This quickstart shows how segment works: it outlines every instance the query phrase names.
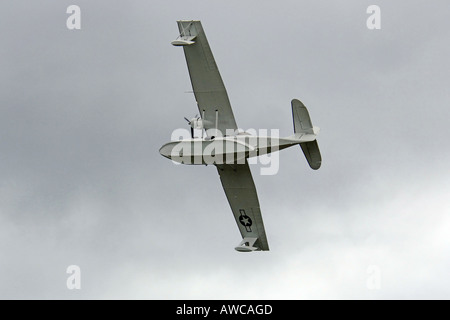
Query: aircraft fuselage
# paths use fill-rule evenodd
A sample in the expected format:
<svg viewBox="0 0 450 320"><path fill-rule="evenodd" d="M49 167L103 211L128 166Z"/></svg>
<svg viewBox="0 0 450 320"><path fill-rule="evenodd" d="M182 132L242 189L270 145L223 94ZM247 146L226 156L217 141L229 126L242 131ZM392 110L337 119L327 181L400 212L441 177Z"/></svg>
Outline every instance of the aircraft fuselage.
<svg viewBox="0 0 450 320"><path fill-rule="evenodd" d="M163 145L159 151L161 155L175 162L183 164L199 165L220 164L241 164L245 163L245 159L262 155L278 151L303 142L313 141L317 138L315 134L297 134L287 137L281 138L277 137L255 136L244 134L243 135L209 138L198 138L176 141L172 141Z"/></svg>

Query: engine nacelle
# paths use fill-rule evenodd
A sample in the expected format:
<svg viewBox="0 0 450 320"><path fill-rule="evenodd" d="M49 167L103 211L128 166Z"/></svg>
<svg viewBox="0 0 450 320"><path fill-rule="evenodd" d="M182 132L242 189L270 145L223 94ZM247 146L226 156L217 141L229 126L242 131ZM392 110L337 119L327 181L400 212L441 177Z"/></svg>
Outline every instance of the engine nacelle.
<svg viewBox="0 0 450 320"><path fill-rule="evenodd" d="M192 128L200 130L204 128L203 124L203 120L200 118L192 118L189 123Z"/></svg>

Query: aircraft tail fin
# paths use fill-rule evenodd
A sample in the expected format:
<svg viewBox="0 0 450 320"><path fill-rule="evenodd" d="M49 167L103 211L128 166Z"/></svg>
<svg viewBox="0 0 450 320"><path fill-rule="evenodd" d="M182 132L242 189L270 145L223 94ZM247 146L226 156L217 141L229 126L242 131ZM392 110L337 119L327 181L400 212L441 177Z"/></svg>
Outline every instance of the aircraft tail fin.
<svg viewBox="0 0 450 320"><path fill-rule="evenodd" d="M307 109L302 102L294 98L291 103L292 107L293 119L295 136L305 142L300 142L300 146L307 160L310 167L315 170L319 169L321 165L321 154L318 145L317 140L315 139L320 129L313 126Z"/></svg>

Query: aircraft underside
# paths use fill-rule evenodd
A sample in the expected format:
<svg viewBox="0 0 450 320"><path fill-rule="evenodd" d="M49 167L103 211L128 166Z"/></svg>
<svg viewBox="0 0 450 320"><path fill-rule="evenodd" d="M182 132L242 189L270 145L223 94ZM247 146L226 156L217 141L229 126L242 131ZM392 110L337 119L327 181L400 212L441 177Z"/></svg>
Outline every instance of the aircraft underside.
<svg viewBox="0 0 450 320"><path fill-rule="evenodd" d="M238 129L227 93L200 21L178 20L179 37L171 43L175 46L182 47L185 55L194 95L197 103L199 115L190 120L186 118L191 128L191 139L168 142L161 147L159 151L161 155L177 163L196 165L215 165L219 174L221 183L241 235L243 239L235 249L240 252L268 251L269 248L256 189L250 169L248 159L278 151L299 144L310 167L315 170L320 168L322 160L316 137L320 129L312 125L308 111L301 101L295 99L291 101L294 126L294 135L285 138L276 137L252 136L245 132L237 133ZM194 130L202 130L202 138L194 138ZM227 133L221 136L221 132Z"/></svg>

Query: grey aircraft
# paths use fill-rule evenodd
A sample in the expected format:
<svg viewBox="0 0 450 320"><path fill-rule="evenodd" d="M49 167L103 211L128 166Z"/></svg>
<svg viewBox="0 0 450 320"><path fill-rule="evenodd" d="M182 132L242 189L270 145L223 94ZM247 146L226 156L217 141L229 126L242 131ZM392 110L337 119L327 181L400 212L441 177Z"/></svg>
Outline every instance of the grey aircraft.
<svg viewBox="0 0 450 320"><path fill-rule="evenodd" d="M177 163L199 165L215 165L218 171L222 185L240 232L243 239L235 249L240 252L268 251L269 247L265 231L256 190L247 159L284 149L296 145L300 146L311 168L315 170L319 169L321 165L321 156L316 138L319 128L312 125L308 111L301 101L295 99L291 101L294 127L294 134L287 137L273 137L253 136L238 129L227 93L200 21L192 21L183 20L178 21L179 35L176 40L172 41L172 45L183 47L195 98L198 106L199 115L190 120L186 119L191 127L191 138L168 142L162 146L159 151L161 155ZM194 137L194 129L202 131L202 137Z"/></svg>

